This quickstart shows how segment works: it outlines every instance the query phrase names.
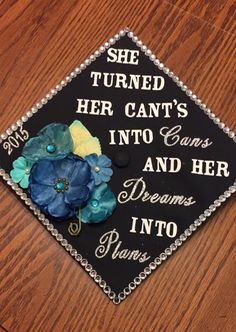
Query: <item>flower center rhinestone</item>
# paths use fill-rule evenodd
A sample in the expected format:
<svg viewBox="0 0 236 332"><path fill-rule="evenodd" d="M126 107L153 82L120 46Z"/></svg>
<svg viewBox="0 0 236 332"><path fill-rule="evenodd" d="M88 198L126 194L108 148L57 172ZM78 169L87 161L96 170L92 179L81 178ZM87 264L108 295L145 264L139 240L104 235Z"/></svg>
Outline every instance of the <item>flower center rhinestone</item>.
<svg viewBox="0 0 236 332"><path fill-rule="evenodd" d="M61 178L57 179L54 183L54 189L55 189L57 193L63 193L68 190L69 186L69 182L64 178Z"/></svg>
<svg viewBox="0 0 236 332"><path fill-rule="evenodd" d="M47 152L51 154L55 152L56 150L56 146L53 144L48 144L46 148Z"/></svg>
<svg viewBox="0 0 236 332"><path fill-rule="evenodd" d="M98 172L96 173L100 172L100 167L96 166L95 168L95 172Z"/></svg>
<svg viewBox="0 0 236 332"><path fill-rule="evenodd" d="M90 202L90 205L95 208L98 207L99 203L100 202L96 199L92 199Z"/></svg>

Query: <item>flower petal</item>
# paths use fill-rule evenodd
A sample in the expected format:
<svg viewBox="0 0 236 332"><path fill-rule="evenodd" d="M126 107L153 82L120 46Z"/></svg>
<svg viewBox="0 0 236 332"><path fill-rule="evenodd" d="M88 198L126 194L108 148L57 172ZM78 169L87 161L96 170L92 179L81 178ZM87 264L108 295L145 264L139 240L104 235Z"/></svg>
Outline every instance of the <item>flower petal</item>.
<svg viewBox="0 0 236 332"><path fill-rule="evenodd" d="M105 210L98 210L93 212L88 209L89 210L85 210L85 208L80 210L79 211L79 220L84 223L98 223L107 219L107 214Z"/></svg>
<svg viewBox="0 0 236 332"><path fill-rule="evenodd" d="M103 169L98 173L100 174L100 178L102 182L109 182L111 177L109 174L110 173L105 171L109 169Z"/></svg>
<svg viewBox="0 0 236 332"><path fill-rule="evenodd" d="M96 187L97 186L100 185L102 181L99 174L97 172L93 172L92 171L95 182Z"/></svg>
<svg viewBox="0 0 236 332"><path fill-rule="evenodd" d="M112 163L112 161L105 155L101 155L100 157L99 155L98 162L98 166L103 168L104 167L111 167Z"/></svg>
<svg viewBox="0 0 236 332"><path fill-rule="evenodd" d="M22 157L17 158L13 163L13 167L18 169L25 170L25 169L27 166L27 162L25 158L21 156Z"/></svg>
<svg viewBox="0 0 236 332"><path fill-rule="evenodd" d="M27 141L23 149L22 153L24 157L28 160L32 162L35 162L39 160L40 159L42 159L47 156L47 154L46 147L49 142L44 139L42 138L44 137L34 137Z"/></svg>
<svg viewBox="0 0 236 332"><path fill-rule="evenodd" d="M24 175L22 179L19 184L21 188L26 189L28 188L29 184L29 175Z"/></svg>
<svg viewBox="0 0 236 332"><path fill-rule="evenodd" d="M91 199L95 199L99 201L101 200L108 189L108 185L106 183L102 183L101 185L97 187L95 191L93 192L92 197Z"/></svg>
<svg viewBox="0 0 236 332"><path fill-rule="evenodd" d="M19 183L21 181L25 174L25 171L20 169L14 168L15 169L11 170L10 175L12 179L15 183Z"/></svg>
<svg viewBox="0 0 236 332"><path fill-rule="evenodd" d="M96 167L98 162L98 158L97 154L93 153L85 157L86 162L87 161L91 168L95 168Z"/></svg>
<svg viewBox="0 0 236 332"><path fill-rule="evenodd" d="M88 130L79 120L75 120L70 126L69 128L71 135L73 139L74 144L76 145L80 142L84 141L92 137L91 133Z"/></svg>
<svg viewBox="0 0 236 332"><path fill-rule="evenodd" d="M74 149L73 152L83 158L93 153L95 153L98 155L102 154L101 153L101 148L100 143L97 137L92 137L87 140L80 142L74 145Z"/></svg>
<svg viewBox="0 0 236 332"><path fill-rule="evenodd" d="M57 194L57 193L52 186L48 186L39 184L30 184L30 194L33 201L35 203L38 205L47 205L54 200Z"/></svg>
<svg viewBox="0 0 236 332"><path fill-rule="evenodd" d="M75 214L75 209L68 206L69 205L65 203L64 198L64 194L60 193L58 194L57 194L54 200L47 206L46 210L49 215L55 218L62 219L68 219L74 216Z"/></svg>
<svg viewBox="0 0 236 332"><path fill-rule="evenodd" d="M81 206L86 201L89 199L90 193L89 188L86 186L81 186L77 187L69 187L68 191L65 192L65 202L71 206L77 207L77 208Z"/></svg>
<svg viewBox="0 0 236 332"><path fill-rule="evenodd" d="M91 177L89 183L87 183L87 184L88 189L89 187L90 193L94 190L95 183L94 178L91 173Z"/></svg>
<svg viewBox="0 0 236 332"><path fill-rule="evenodd" d="M91 171L89 166L88 163L83 160L81 160L76 163L70 178L69 180L71 186L79 186L85 184L86 184L90 181L91 177Z"/></svg>
<svg viewBox="0 0 236 332"><path fill-rule="evenodd" d="M57 178L53 164L53 163L47 160L43 160L34 165L31 171L31 176L30 181L33 183L37 182L35 183L51 186L53 186L54 183Z"/></svg>
<svg viewBox="0 0 236 332"><path fill-rule="evenodd" d="M68 180L70 179L73 173L76 168L76 164L74 159L69 157L63 159L57 160L53 163L56 174L58 178L63 177L67 179Z"/></svg>
<svg viewBox="0 0 236 332"><path fill-rule="evenodd" d="M107 176L111 177L113 173L113 170L110 168L106 167L101 169L101 173L105 174Z"/></svg>
<svg viewBox="0 0 236 332"><path fill-rule="evenodd" d="M69 128L67 125L59 123L54 123L45 127L41 130L39 134L47 136L51 142L51 143L55 144L56 148L57 148L56 153L57 156L65 156L69 153L72 152L73 147L73 143Z"/></svg>

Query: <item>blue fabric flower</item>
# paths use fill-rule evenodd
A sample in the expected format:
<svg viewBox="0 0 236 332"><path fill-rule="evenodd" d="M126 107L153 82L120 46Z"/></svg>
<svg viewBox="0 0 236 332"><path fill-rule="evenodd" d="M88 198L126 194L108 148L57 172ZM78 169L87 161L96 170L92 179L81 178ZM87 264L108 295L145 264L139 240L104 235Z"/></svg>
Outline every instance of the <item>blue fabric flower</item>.
<svg viewBox="0 0 236 332"><path fill-rule="evenodd" d="M89 198L94 187L94 180L88 163L83 159L70 153L66 158L58 160L43 160L34 165L31 172L29 189L32 200L45 214L62 220L71 218L71 217L75 216L76 209L86 203Z"/></svg>
<svg viewBox="0 0 236 332"><path fill-rule="evenodd" d="M55 160L64 158L72 151L73 147L73 143L69 128L67 125L58 123L53 123L46 126L38 132L38 136L31 138L25 145L22 153L25 158L30 161L35 162L42 159L51 160Z"/></svg>
<svg viewBox="0 0 236 332"><path fill-rule="evenodd" d="M89 164L91 168L91 170L95 180L95 184L96 186L102 183L103 182L108 182L110 179L113 173L112 169L110 168L112 164L111 160L105 155L96 156L98 155L96 154L91 154L84 158Z"/></svg>
<svg viewBox="0 0 236 332"><path fill-rule="evenodd" d="M99 223L105 220L110 216L111 216L117 204L116 197L106 183L102 183L100 186L96 187L90 199L85 207L79 210L79 212L78 217L81 222L86 223Z"/></svg>
<svg viewBox="0 0 236 332"><path fill-rule="evenodd" d="M29 161L28 161L23 157L21 156L13 162L13 169L11 170L10 175L12 179L14 182L19 184L21 188L25 189L28 188L29 184L29 179L31 167L34 165Z"/></svg>

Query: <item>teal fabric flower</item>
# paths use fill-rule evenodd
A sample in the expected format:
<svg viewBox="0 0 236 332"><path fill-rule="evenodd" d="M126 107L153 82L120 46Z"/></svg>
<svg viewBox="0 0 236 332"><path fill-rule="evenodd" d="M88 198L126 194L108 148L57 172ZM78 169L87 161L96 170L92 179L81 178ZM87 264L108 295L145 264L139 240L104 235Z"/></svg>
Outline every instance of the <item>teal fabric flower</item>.
<svg viewBox="0 0 236 332"><path fill-rule="evenodd" d="M86 155L85 159L89 164L91 168L91 170L95 180L95 185L99 185L103 182L109 182L113 172L111 168L112 162L106 155L102 155L98 156L97 154L91 154L87 156Z"/></svg>
<svg viewBox="0 0 236 332"><path fill-rule="evenodd" d="M102 183L101 185L95 188L90 199L85 207L79 210L78 217L81 222L86 223L99 223L105 220L110 216L111 216L117 204L116 198L114 194L111 190L106 183Z"/></svg>
<svg viewBox="0 0 236 332"><path fill-rule="evenodd" d="M53 123L46 126L40 130L36 137L31 138L25 145L22 153L24 157L28 160L32 162L36 162L40 160L56 160L65 158L72 151L73 147L73 143L69 128L67 125L58 123Z"/></svg>
<svg viewBox="0 0 236 332"><path fill-rule="evenodd" d="M23 157L21 156L13 162L13 168L10 173L10 175L12 179L14 182L19 184L21 188L25 189L28 188L29 184L29 179L31 168L33 165L33 163L29 161L28 161Z"/></svg>

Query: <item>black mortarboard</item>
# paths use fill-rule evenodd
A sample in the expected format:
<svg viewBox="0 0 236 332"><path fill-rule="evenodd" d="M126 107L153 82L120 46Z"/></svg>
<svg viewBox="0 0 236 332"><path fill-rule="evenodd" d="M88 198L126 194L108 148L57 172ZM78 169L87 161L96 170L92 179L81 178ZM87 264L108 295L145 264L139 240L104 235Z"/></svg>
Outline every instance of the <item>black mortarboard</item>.
<svg viewBox="0 0 236 332"><path fill-rule="evenodd" d="M1 135L0 160L0 175L53 236L83 267L114 303L118 304L164 261L177 250L236 189L235 178L236 169L235 136L177 76L162 64L148 48L130 30L126 29L113 37L55 87L24 116Z"/></svg>

